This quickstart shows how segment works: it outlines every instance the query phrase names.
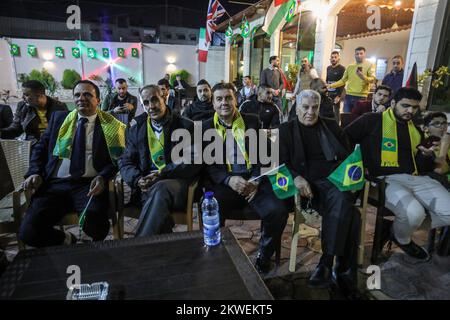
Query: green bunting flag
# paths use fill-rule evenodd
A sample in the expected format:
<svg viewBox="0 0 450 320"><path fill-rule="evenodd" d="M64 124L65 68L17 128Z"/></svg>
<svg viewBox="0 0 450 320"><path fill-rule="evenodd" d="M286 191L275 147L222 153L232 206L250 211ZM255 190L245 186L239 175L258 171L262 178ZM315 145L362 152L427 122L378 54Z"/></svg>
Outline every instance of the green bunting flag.
<svg viewBox="0 0 450 320"><path fill-rule="evenodd" d="M139 50L136 48L132 48L131 50L131 54L133 58L139 58Z"/></svg>
<svg viewBox="0 0 450 320"><path fill-rule="evenodd" d="M33 45L28 45L28 54L32 57L36 57L37 55L37 48Z"/></svg>
<svg viewBox="0 0 450 320"><path fill-rule="evenodd" d="M253 28L250 35L250 41L253 41L256 33L260 27L261 26L257 26Z"/></svg>
<svg viewBox="0 0 450 320"><path fill-rule="evenodd" d="M92 59L96 59L96 50L93 48L88 48L87 51L87 56Z"/></svg>
<svg viewBox="0 0 450 320"><path fill-rule="evenodd" d="M80 49L77 47L73 47L72 50L72 56L77 59L79 59L81 55L80 53Z"/></svg>
<svg viewBox="0 0 450 320"><path fill-rule="evenodd" d="M103 47L102 52L104 58L109 58L110 56L110 52L108 48L104 48Z"/></svg>
<svg viewBox="0 0 450 320"><path fill-rule="evenodd" d="M285 199L293 196L298 193L298 189L295 187L294 180L288 168L283 164L278 170L277 172L267 176L268 177L272 185L273 190L277 198L281 199Z"/></svg>
<svg viewBox="0 0 450 320"><path fill-rule="evenodd" d="M20 47L16 44L11 44L10 51L11 55L14 56L20 56Z"/></svg>
<svg viewBox="0 0 450 320"><path fill-rule="evenodd" d="M229 22L229 24L225 32L226 37L231 38L233 35L233 30L231 26L231 22Z"/></svg>
<svg viewBox="0 0 450 320"><path fill-rule="evenodd" d="M117 51L118 57L125 58L125 50L122 48L118 48Z"/></svg>
<svg viewBox="0 0 450 320"><path fill-rule="evenodd" d="M55 47L55 56L60 58L64 58L64 49L61 47Z"/></svg>
<svg viewBox="0 0 450 320"><path fill-rule="evenodd" d="M364 186L365 179L364 174L364 169L361 150L359 144L355 149L353 153L349 155L346 160L345 159L327 179L334 184L340 191L348 191L361 190Z"/></svg>
<svg viewBox="0 0 450 320"><path fill-rule="evenodd" d="M242 37L247 38L250 34L250 27L249 23L244 15L240 29L241 27L241 33Z"/></svg>
<svg viewBox="0 0 450 320"><path fill-rule="evenodd" d="M295 14L296 4L296 0L291 0L288 11L286 17L286 22L290 23L289 22L291 21Z"/></svg>

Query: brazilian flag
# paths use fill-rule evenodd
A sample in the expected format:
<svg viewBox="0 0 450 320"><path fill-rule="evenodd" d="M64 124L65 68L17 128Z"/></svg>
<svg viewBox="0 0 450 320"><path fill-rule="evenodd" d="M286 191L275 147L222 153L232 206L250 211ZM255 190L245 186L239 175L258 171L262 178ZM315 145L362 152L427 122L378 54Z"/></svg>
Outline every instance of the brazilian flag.
<svg viewBox="0 0 450 320"><path fill-rule="evenodd" d="M361 190L364 186L365 179L364 174L364 169L361 150L359 144L352 154L336 168L336 170L327 178L341 191L348 191Z"/></svg>
<svg viewBox="0 0 450 320"><path fill-rule="evenodd" d="M294 180L290 172L287 167L283 164L275 174L267 175L272 185L273 190L278 199L285 199L293 196L298 193L298 191L294 184Z"/></svg>

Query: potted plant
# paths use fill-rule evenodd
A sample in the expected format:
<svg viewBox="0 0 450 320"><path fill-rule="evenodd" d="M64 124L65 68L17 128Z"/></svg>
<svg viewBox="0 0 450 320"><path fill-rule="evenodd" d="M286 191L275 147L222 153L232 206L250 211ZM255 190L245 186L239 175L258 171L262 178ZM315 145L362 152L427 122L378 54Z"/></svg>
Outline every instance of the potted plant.
<svg viewBox="0 0 450 320"><path fill-rule="evenodd" d="M73 89L74 85L79 81L81 80L81 75L76 71L72 69L65 69L63 73L63 78L61 82L61 86L65 89Z"/></svg>

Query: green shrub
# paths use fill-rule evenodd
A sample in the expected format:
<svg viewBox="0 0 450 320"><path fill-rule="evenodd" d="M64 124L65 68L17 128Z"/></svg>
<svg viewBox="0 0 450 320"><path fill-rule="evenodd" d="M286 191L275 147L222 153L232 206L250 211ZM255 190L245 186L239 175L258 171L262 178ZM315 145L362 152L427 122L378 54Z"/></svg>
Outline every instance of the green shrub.
<svg viewBox="0 0 450 320"><path fill-rule="evenodd" d="M65 69L63 73L63 78L61 82L62 87L65 89L73 89L74 85L79 81L81 80L81 76L79 73L72 69Z"/></svg>
<svg viewBox="0 0 450 320"><path fill-rule="evenodd" d="M19 74L18 81L22 83L31 80L36 80L42 83L50 96L54 96L54 94L58 88L58 84L53 76L44 68L41 71L34 69L27 75L28 74Z"/></svg>

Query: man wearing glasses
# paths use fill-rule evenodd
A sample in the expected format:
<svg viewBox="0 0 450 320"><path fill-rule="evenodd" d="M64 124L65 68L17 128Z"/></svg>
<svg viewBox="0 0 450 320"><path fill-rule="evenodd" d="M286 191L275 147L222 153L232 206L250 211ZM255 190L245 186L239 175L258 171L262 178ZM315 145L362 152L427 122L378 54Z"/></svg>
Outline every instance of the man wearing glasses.
<svg viewBox="0 0 450 320"><path fill-rule="evenodd" d="M450 134L448 131L448 123L447 117L444 113L440 112L432 112L424 117L424 128L425 134L427 138L427 143L432 143L435 141L440 141L439 149L436 150L436 167L434 171L438 174L442 175L446 175L447 183L448 187L448 181L450 178L450 167L449 169L450 161Z"/></svg>
<svg viewBox="0 0 450 320"><path fill-rule="evenodd" d="M126 133L126 144L124 153L119 162L119 168L123 179L132 189L137 190L143 207L140 216L137 228L136 235L138 237L171 232L174 224L170 214L175 209L184 210L187 200L187 190L192 179L198 173L192 165L180 163L174 163L176 159L172 159L171 154L176 143L172 141L172 133L178 129L186 129L191 133L194 125L191 120L172 114L166 104L160 88L156 85L148 85L141 89L139 95L140 101L143 106L145 113L135 117Z"/></svg>
<svg viewBox="0 0 450 320"><path fill-rule="evenodd" d="M369 171L370 175L384 179L387 184L385 195L386 207L395 214L395 219L390 231L383 235L383 244L389 240L393 241L408 255L420 260L426 260L430 257L427 251L412 241L411 236L420 226L425 218L427 210L432 219L432 228L444 227L450 225L450 193L438 182L425 174L434 170L435 162L435 152L438 147L439 142L426 143L422 131L414 125L412 119L419 110L422 94L414 88L402 88L395 94L390 108L382 113L367 113L349 125L345 130L352 142L361 144L364 166Z"/></svg>

